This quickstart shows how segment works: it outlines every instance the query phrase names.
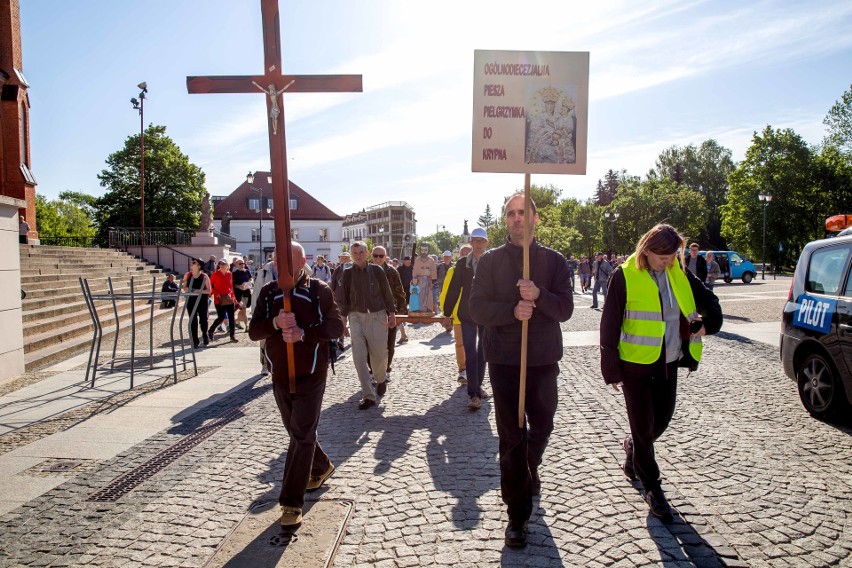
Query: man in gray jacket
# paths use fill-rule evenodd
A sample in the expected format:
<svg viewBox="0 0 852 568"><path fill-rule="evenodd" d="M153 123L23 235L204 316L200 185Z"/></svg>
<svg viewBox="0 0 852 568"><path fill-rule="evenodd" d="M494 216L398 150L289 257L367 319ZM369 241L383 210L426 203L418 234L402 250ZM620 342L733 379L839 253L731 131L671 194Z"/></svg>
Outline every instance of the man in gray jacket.
<svg viewBox="0 0 852 568"><path fill-rule="evenodd" d="M610 276L612 273L613 269L609 261L605 259L603 252L597 252L592 271L592 275L594 278L593 296L592 309L598 309L598 303L597 294L599 290L602 294L605 303L606 298L606 293Z"/></svg>

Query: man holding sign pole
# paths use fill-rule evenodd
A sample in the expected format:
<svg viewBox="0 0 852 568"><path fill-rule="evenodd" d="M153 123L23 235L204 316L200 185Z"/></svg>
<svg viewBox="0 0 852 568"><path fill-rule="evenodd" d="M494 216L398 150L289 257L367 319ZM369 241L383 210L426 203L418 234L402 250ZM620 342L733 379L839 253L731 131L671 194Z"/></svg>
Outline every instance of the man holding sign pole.
<svg viewBox="0 0 852 568"><path fill-rule="evenodd" d="M528 259L530 278L524 278L525 196L520 192L510 197L504 206L503 218L507 226L509 237L504 245L485 253L479 261L469 301L470 316L485 328L484 347L492 389L498 435L502 498L508 509L509 521L505 536L506 546L521 547L526 544L528 520L532 512L532 498L540 492L538 470L552 430L557 401L558 362L564 355L560 322L568 321L573 312L573 296L569 282L567 261L561 254L538 243L534 238L534 229L539 220L534 202L529 198ZM524 422L520 428L518 422L521 383L522 335L527 335ZM527 334L522 333L523 326L528 328Z"/></svg>

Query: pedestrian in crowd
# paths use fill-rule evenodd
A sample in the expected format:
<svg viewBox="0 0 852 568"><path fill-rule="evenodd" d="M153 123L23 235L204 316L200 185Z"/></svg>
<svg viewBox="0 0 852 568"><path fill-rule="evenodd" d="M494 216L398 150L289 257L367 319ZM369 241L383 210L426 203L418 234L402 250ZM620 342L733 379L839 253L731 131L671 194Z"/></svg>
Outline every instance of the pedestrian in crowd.
<svg viewBox="0 0 852 568"><path fill-rule="evenodd" d="M485 355L484 351L485 327L475 321L470 304L474 280L488 245L487 231L479 226L472 230L470 236L471 253L458 263L448 290L445 304L447 308L456 310L461 323L462 341L465 352L467 393L469 401L467 406L471 410L477 410L481 405L481 401L489 395L482 387L485 373Z"/></svg>
<svg viewBox="0 0 852 568"><path fill-rule="evenodd" d="M460 265L462 260L471 252L472 248L471 244L464 244L459 251L459 261L453 266L449 270L446 275L439 300L440 306L445 317L444 326L451 326L454 338L455 349L458 371L457 379L460 385L467 384L466 365L466 357L463 340L463 334L461 322L458 316L459 305L457 301L453 307L446 303L447 294L454 275L456 270Z"/></svg>
<svg viewBox="0 0 852 568"><path fill-rule="evenodd" d="M235 309L238 305L234 292L232 274L229 269L229 265L227 259L223 258L218 261L217 269L210 278L214 305L217 313L217 317L211 325L208 336L211 341L214 339L214 334L217 327L227 316L228 322L228 330L231 342L237 342L235 335Z"/></svg>
<svg viewBox="0 0 852 568"><path fill-rule="evenodd" d="M237 328L248 330L248 326L247 309L251 306L251 302L253 281L251 274L245 264L245 260L238 258L235 262L235 267L232 274L235 298L239 306L237 317Z"/></svg>
<svg viewBox="0 0 852 568"><path fill-rule="evenodd" d="M351 255L349 251L344 250L339 255L339 262L333 271L330 284L332 291L336 293L337 289L342 282L343 275L343 271L352 265L351 259ZM337 348L339 352L343 352L346 348L344 335L338 338Z"/></svg>
<svg viewBox="0 0 852 568"><path fill-rule="evenodd" d="M313 268L313 277L317 278L321 280L326 283L329 283L331 280L331 270L326 263L323 255L319 255L316 263Z"/></svg>
<svg viewBox="0 0 852 568"><path fill-rule="evenodd" d="M398 272L399 268L399 261L397 258L393 258L391 263L393 268L397 270Z"/></svg>
<svg viewBox="0 0 852 568"><path fill-rule="evenodd" d="M413 277L413 268L411 258L410 256L404 256L402 265L400 266L398 271L400 275L401 282L406 295L406 302L407 310L410 305L411 285ZM407 325L405 321L399 324L400 334L399 344L407 343L408 339L406 331Z"/></svg>
<svg viewBox="0 0 852 568"><path fill-rule="evenodd" d="M720 266L714 259L714 255L712 252L708 251L705 255L707 270L707 274L706 285L708 289L712 291L714 287L715 280L721 278L722 274Z"/></svg>
<svg viewBox="0 0 852 568"><path fill-rule="evenodd" d="M165 294L166 293L173 294L179 291L179 287L175 279L175 274L169 273L161 288L161 292ZM176 304L176 299L167 299L163 298L161 302L160 308L173 308Z"/></svg>
<svg viewBox="0 0 852 568"><path fill-rule="evenodd" d="M575 290L575 273L578 267L578 262L575 258L574 255L570 255L568 261L567 259L568 267L569 283L573 294Z"/></svg>
<svg viewBox="0 0 852 568"><path fill-rule="evenodd" d="M698 278L700 282L705 283L707 280L707 264L706 260L699 257L699 245L694 242L689 245L689 255L686 259L684 269L689 271Z"/></svg>
<svg viewBox="0 0 852 568"><path fill-rule="evenodd" d="M335 293L340 312L347 323L344 334L349 336L352 343L352 355L361 386L362 396L358 406L359 410L365 410L375 405L379 397L384 396L387 388L386 373L388 353L387 346L387 329L396 326L394 298L384 272L378 265L367 263L367 245L362 241L357 241L350 246L354 264L343 271L342 281ZM375 386L372 383L367 362L368 351L373 365Z"/></svg>
<svg viewBox="0 0 852 568"><path fill-rule="evenodd" d="M551 433L557 404L558 362L564 355L560 322L568 321L573 312L573 295L567 281L568 271L566 259L559 253L538 243L534 237L534 229L539 220L534 202L530 200L532 226L530 230L529 256L531 279L523 279L524 215L524 194L519 193L510 197L504 206L503 217L509 236L505 244L482 255L476 264L476 272L468 305L472 319L485 327L484 352L491 383L499 443L499 456L502 498L508 509L509 520L505 533L505 544L510 547L523 547L527 541L527 526L532 510L532 497L540 493L539 467ZM524 427L518 428L522 321L528 321L528 332Z"/></svg>
<svg viewBox="0 0 852 568"><path fill-rule="evenodd" d="M20 216L19 233L19 244L28 244L28 234L30 230L30 227L23 215Z"/></svg>
<svg viewBox="0 0 852 568"><path fill-rule="evenodd" d="M604 303L606 300L608 281L613 269L608 260L606 260L602 252L597 252L593 267L594 281L594 287L592 292L593 300L591 308L595 309L599 308L597 295L600 290Z"/></svg>
<svg viewBox="0 0 852 568"><path fill-rule="evenodd" d="M590 275L591 277L591 267L588 259L586 256L582 256L579 263L578 269L579 277L580 277L581 291L583 293L587 292L590 286L591 282Z"/></svg>
<svg viewBox="0 0 852 568"><path fill-rule="evenodd" d="M209 260L205 263L203 268L208 277L212 276L212 275L217 269L217 261L215 255L210 255Z"/></svg>
<svg viewBox="0 0 852 568"><path fill-rule="evenodd" d="M671 508L661 488L660 473L655 457L654 443L666 430L674 413L676 397L678 367L696 370L702 354L702 336L717 333L722 326L722 312L718 300L691 271L684 271L676 257L676 251L684 246L685 240L673 226L659 223L642 236L634 252L614 274L602 316L600 332L601 366L604 381L618 391L620 385L624 396L630 430L622 445L626 454L623 471L630 480L640 479L651 514L668 523L672 517Z"/></svg>
<svg viewBox="0 0 852 568"><path fill-rule="evenodd" d="M440 292L443 289L444 281L449 270L453 265L453 257L451 251L445 250L442 255L441 262L437 264L437 279L433 287L434 293L434 297L435 313L441 313L441 309L439 300ZM449 333L451 333L452 328L444 329Z"/></svg>
<svg viewBox="0 0 852 568"><path fill-rule="evenodd" d="M614 253L610 253L608 261L612 269L617 265L616 255Z"/></svg>
<svg viewBox="0 0 852 568"><path fill-rule="evenodd" d="M251 340L264 340L268 358L271 363L273 392L289 441L279 501L281 509L280 526L287 528L297 528L301 523L306 491L314 491L320 488L336 469L318 442L317 431L327 379L329 349L326 342L341 336L343 325L332 292L326 283L310 277L306 264L304 249L299 243L292 242L292 259L296 274L294 289L289 292L291 304L290 312L283 311L283 295L275 279L266 284L259 293L249 330ZM290 391L287 345L292 343L295 373L295 392Z"/></svg>
<svg viewBox="0 0 852 568"><path fill-rule="evenodd" d="M252 312L252 319L257 309L260 293L263 287L270 282L278 280L277 263L277 258L273 250L272 259L264 265L259 266L255 273L251 301L253 307ZM264 376L269 374L270 363L266 356L265 345L265 339L260 339L260 359L262 366L260 374ZM252 328L250 323L249 328Z"/></svg>
<svg viewBox="0 0 852 568"><path fill-rule="evenodd" d="M186 309L190 317L190 333L193 344L193 348L197 349L200 345L198 329L201 328L201 338L205 347L209 345L208 326L208 302L212 289L208 275L202 271L203 261L197 258L193 258L190 262L190 271L185 274L182 285L184 294L188 294L186 301Z"/></svg>
<svg viewBox="0 0 852 568"><path fill-rule="evenodd" d="M382 268L388 281L395 303L395 312L398 314L406 314L407 308L404 291L402 287L398 272L388 264L386 250L384 247L378 246L372 250L372 263ZM387 348L386 383L389 383L391 379L392 363L395 350L397 330L398 326L387 329ZM370 358L368 353L367 361L370 374L373 375L373 370L370 364Z"/></svg>

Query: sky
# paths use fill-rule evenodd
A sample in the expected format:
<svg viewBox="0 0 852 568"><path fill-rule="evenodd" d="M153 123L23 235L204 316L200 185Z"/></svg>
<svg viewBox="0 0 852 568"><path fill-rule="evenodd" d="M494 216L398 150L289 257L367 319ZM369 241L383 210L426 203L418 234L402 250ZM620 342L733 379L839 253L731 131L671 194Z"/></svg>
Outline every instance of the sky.
<svg viewBox="0 0 852 568"><path fill-rule="evenodd" d="M523 174L471 172L474 50L585 51L590 52L588 162L586 175L532 175L532 183L560 187L563 197L589 198L609 168L644 177L664 149L715 139L741 161L755 134L766 127L791 128L813 145L825 136L823 117L852 84L852 3L847 0L797 1L607 1L551 0L501 1L281 0L280 9L283 67L286 74L362 74L363 93L284 94L289 178L341 216L387 201L405 201L415 209L419 236L444 228L458 235L466 219L472 229L488 204L498 212L505 196L523 188ZM140 130L140 117L129 101L140 94L136 84L147 82L144 123L165 125L171 138L205 174L210 195L227 195L243 182L248 171L270 169L265 101L262 94L187 94L186 76L262 74L263 66L260 0L148 0L141 2L106 0L20 0L24 74L29 82L31 161L39 193L53 200L65 189L103 195L98 179L107 158Z"/></svg>

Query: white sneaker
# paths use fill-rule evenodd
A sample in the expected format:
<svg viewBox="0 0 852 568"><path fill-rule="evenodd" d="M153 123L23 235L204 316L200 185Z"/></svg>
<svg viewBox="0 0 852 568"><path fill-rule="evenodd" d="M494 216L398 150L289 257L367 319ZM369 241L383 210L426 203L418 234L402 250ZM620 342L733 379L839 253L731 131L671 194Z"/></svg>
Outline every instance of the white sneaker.
<svg viewBox="0 0 852 568"><path fill-rule="evenodd" d="M467 382L466 371L465 369L461 369L458 373L458 382L461 384L466 384Z"/></svg>

